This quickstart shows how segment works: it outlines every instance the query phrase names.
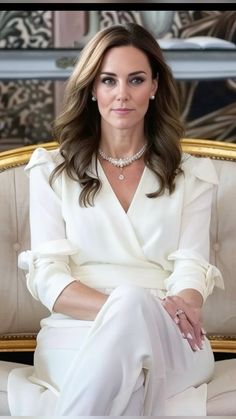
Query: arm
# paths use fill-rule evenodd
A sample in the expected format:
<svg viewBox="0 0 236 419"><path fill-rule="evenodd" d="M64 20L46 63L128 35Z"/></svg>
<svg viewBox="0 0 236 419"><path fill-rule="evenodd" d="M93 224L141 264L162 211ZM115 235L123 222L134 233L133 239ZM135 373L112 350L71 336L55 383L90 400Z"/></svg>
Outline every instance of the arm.
<svg viewBox="0 0 236 419"><path fill-rule="evenodd" d="M214 270L208 262L209 256L209 237L212 199L214 182L210 182L204 178L204 169L199 177L187 173L189 176L186 180L185 196L183 208L178 250L169 255L169 259L174 261L174 268L173 272L167 280L167 298L162 302L165 308L173 319L177 322L181 332L185 338L191 336L188 340L192 349L196 350L202 347L202 341L204 336L204 332L202 328L202 319L201 308L208 295L211 293L214 286L214 275L209 272ZM185 314L176 317L177 308L183 310ZM212 163L209 161L208 172L212 171Z"/></svg>
<svg viewBox="0 0 236 419"><path fill-rule="evenodd" d="M108 296L94 289L93 289L78 281L74 281L65 288L63 290L57 299L54 305L53 310L56 312L62 313L78 319L85 320L94 320L97 314L100 310L103 305L107 300Z"/></svg>
<svg viewBox="0 0 236 419"><path fill-rule="evenodd" d="M52 155L44 150L36 150L35 154L26 169L29 173L30 181L30 219L31 241L32 251L28 252L30 257L28 278L27 283L29 290L34 297L39 300L52 311L63 313L78 319L93 320L100 309L108 297L106 295L86 286L73 278L71 275L69 264L69 257L77 251L67 239L61 205L61 191L60 178L57 178L52 189L49 184L49 176L55 165L53 161Z"/></svg>

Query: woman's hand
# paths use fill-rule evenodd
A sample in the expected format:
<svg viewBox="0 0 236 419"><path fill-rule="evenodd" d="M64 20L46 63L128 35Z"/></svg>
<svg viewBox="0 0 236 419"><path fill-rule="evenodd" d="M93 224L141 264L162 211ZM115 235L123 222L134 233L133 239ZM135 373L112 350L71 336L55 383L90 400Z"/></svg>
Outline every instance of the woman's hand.
<svg viewBox="0 0 236 419"><path fill-rule="evenodd" d="M185 301L183 297L177 296L169 296L162 300L162 304L170 316L177 325L184 339L188 341L191 347L194 351L202 349L205 332L202 327L201 307L195 307L191 304Z"/></svg>

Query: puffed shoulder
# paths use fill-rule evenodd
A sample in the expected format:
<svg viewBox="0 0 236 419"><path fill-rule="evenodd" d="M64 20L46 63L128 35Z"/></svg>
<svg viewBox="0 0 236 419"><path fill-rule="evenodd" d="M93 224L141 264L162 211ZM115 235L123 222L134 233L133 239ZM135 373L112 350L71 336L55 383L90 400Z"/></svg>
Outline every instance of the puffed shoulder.
<svg viewBox="0 0 236 419"><path fill-rule="evenodd" d="M182 163L182 169L188 176L189 174L203 181L210 183L214 185L218 185L219 182L215 167L213 163L210 158L201 158L192 156L188 154L184 154L183 156Z"/></svg>
<svg viewBox="0 0 236 419"><path fill-rule="evenodd" d="M27 172L34 167L40 165L45 164L49 164L54 166L55 167L59 164L63 162L63 158L60 153L59 149L53 150L46 150L45 148L39 147L32 154L30 159L28 163L25 167L25 171Z"/></svg>

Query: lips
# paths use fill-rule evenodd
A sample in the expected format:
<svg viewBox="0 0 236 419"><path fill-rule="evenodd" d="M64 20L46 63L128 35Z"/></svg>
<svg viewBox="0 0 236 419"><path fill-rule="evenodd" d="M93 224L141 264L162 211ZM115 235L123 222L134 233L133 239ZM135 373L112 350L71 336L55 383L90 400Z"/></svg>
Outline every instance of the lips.
<svg viewBox="0 0 236 419"><path fill-rule="evenodd" d="M130 111L133 109L127 108L115 108L112 110L119 111Z"/></svg>
<svg viewBox="0 0 236 419"><path fill-rule="evenodd" d="M129 113L133 111L133 109L125 108L114 108L116 109L112 109L112 111L118 114L125 114Z"/></svg>

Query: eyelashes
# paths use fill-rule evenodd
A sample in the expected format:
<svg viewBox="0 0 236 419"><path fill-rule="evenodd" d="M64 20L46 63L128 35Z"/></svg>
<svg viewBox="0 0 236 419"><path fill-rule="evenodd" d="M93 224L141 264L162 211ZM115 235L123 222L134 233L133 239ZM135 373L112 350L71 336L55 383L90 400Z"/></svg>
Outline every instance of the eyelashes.
<svg viewBox="0 0 236 419"><path fill-rule="evenodd" d="M146 80L142 77L136 77L132 78L130 82L133 84L138 84L136 85L141 84Z"/></svg>
<svg viewBox="0 0 236 419"><path fill-rule="evenodd" d="M111 86L115 85L115 79L114 79L110 77L103 77L105 78L101 78L101 82L104 84L109 85L113 85Z"/></svg>

